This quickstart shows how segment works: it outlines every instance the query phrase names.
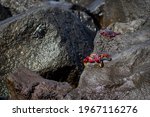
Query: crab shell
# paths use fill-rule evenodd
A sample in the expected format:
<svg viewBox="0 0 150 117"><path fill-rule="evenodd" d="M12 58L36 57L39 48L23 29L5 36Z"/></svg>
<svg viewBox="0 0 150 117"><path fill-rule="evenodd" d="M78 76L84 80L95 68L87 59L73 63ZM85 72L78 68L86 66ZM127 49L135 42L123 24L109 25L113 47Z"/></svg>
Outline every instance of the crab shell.
<svg viewBox="0 0 150 117"><path fill-rule="evenodd" d="M100 63L96 63L96 66L97 64L100 68L104 67L104 62L102 60ZM84 65L85 67L89 65L92 65L90 64L87 62L88 63L84 63ZM95 64L95 63L94 62L94 64Z"/></svg>

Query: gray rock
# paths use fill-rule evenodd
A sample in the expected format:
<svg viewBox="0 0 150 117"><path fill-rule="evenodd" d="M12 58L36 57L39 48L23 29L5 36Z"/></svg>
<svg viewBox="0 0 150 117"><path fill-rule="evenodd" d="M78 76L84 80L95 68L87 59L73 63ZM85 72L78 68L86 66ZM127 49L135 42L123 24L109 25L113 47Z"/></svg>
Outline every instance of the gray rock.
<svg viewBox="0 0 150 117"><path fill-rule="evenodd" d="M65 10L57 8L52 8L48 4L31 10L27 13L26 13L12 17L7 20L0 22L0 54L1 52L0 61L0 75L4 75L11 72L20 66L24 66L34 71L38 72L47 78L52 79L59 81L67 81L74 85L78 82L78 76L81 72L83 68L82 63L83 58L89 54L93 50L93 45L94 33L89 30L84 26L82 24L70 11Z"/></svg>
<svg viewBox="0 0 150 117"><path fill-rule="evenodd" d="M101 28L99 20L103 19L102 18L102 14L104 5L104 0L93 0L95 1L91 0L65 0L68 2L75 4L77 4L83 7L83 8L78 9L74 11L75 15L79 17L79 18L82 22L85 25L90 29L94 31L99 30L100 26ZM86 11L85 9L86 7Z"/></svg>
<svg viewBox="0 0 150 117"><path fill-rule="evenodd" d="M150 1L148 0L119 0L117 2L113 0L105 0L105 8L104 12L105 11L104 15L103 24L105 26L107 26L112 23L117 22L125 22L133 20L140 18L146 18L150 16Z"/></svg>
<svg viewBox="0 0 150 117"><path fill-rule="evenodd" d="M9 93L9 99L25 99L23 100L32 99L56 99L63 99L63 98L72 88L69 84L65 82L61 83L55 82L57 81L48 80L43 78L37 74L25 68L22 67L18 69L13 73L8 75L6 78L7 85Z"/></svg>
<svg viewBox="0 0 150 117"><path fill-rule="evenodd" d="M79 4L83 6L87 6L88 5L92 2L94 1L92 0L66 0L65 1L69 2ZM64 1L64 0L60 0L60 1Z"/></svg>
<svg viewBox="0 0 150 117"><path fill-rule="evenodd" d="M36 6L40 6L43 2L48 1L50 0L0 0L0 3L6 7L8 7L13 15L14 15L27 11L27 10Z"/></svg>
<svg viewBox="0 0 150 117"><path fill-rule="evenodd" d="M95 40L100 40L105 39L101 45L103 46L103 50L112 54L112 61L110 62L104 63L104 68L101 68L97 66L95 66L91 64L86 67L85 68L80 78L79 84L77 88L70 92L66 97L66 99L132 99L136 100L139 99L150 99L150 95L149 97L150 91L150 57L150 37L149 32L150 24L149 19L140 29L135 31L136 32L129 32L125 34L118 36L111 40L97 36ZM95 47L94 52L98 52L100 51L102 52L100 48L100 44L98 47L95 42Z"/></svg>
<svg viewBox="0 0 150 117"><path fill-rule="evenodd" d="M123 23L117 22L112 24L107 27L107 28L111 29L115 32L118 32L122 34L129 32L134 32L140 28L145 22L145 20L143 19L136 19L138 20L129 21L131 22Z"/></svg>

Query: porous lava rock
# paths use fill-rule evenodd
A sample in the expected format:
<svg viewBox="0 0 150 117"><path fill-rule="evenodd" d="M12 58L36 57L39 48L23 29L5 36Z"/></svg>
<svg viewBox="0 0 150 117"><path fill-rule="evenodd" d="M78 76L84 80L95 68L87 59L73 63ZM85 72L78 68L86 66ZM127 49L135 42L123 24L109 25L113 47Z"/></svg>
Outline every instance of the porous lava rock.
<svg viewBox="0 0 150 117"><path fill-rule="evenodd" d="M68 83L64 82L60 82L49 80L43 78L37 74L33 72L26 68L22 67L21 67L15 71L7 76L5 80L8 88L9 94L9 99L20 99L25 100L34 99L35 100L40 99L49 99L51 100L63 99L63 98L72 88Z"/></svg>
<svg viewBox="0 0 150 117"><path fill-rule="evenodd" d="M93 42L95 33L94 33L84 26L74 14L68 10L64 10L57 7L57 8L49 4L46 4L39 7L32 9L25 13L14 16L1 22L0 23L0 54L1 52L0 61L0 75L2 76L6 74L11 72L20 66L24 66L34 71L39 72L43 76L48 79L52 79L58 81L66 81L74 85L74 86L78 84L79 75L83 69L82 61L85 56L92 52L93 48Z"/></svg>

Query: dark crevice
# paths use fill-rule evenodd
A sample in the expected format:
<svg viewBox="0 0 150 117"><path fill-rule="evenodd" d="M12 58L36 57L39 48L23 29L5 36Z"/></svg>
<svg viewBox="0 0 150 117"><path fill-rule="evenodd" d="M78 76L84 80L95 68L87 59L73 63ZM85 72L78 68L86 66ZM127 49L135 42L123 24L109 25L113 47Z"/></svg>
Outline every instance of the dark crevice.
<svg viewBox="0 0 150 117"><path fill-rule="evenodd" d="M65 66L61 68L59 68L55 71L54 72L50 71L49 71L42 73L41 72L41 76L47 79L48 79L60 82L67 82L73 87L77 87L79 80L79 71L74 67L76 66Z"/></svg>
<svg viewBox="0 0 150 117"><path fill-rule="evenodd" d="M29 92L27 96L27 99L31 99L32 97L33 92L34 94L35 88L41 83L38 82L34 82L36 83L32 84L31 89L29 89Z"/></svg>
<svg viewBox="0 0 150 117"><path fill-rule="evenodd" d="M12 17L12 14L9 8L1 5L0 3L0 21L4 20L10 17Z"/></svg>
<svg viewBox="0 0 150 117"><path fill-rule="evenodd" d="M84 12L92 18L95 25L98 30L102 28L100 27L102 27L100 23L103 17L103 16L98 15L103 11L101 11L97 14L92 13L91 11L86 8L81 6L77 4L73 4L73 7L72 5L71 10L75 10L79 11Z"/></svg>

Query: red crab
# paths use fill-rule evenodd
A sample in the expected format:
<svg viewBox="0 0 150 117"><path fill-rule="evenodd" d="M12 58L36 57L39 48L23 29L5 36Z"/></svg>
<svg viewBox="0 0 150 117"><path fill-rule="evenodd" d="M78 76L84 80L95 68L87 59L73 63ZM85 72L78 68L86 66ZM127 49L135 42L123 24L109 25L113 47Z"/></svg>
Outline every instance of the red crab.
<svg viewBox="0 0 150 117"><path fill-rule="evenodd" d="M110 39L116 36L121 34L122 33L113 32L113 31L109 29L104 29L106 30L102 30L100 31L100 35L102 35L102 36L110 38Z"/></svg>
<svg viewBox="0 0 150 117"><path fill-rule="evenodd" d="M105 54L100 54L100 55L93 53L95 54L91 54L91 55L86 57L83 61L84 65L86 65L88 63L97 63L101 66L99 67L103 67L104 65L103 61L105 61L103 60L111 61L111 56L109 54L103 53Z"/></svg>

